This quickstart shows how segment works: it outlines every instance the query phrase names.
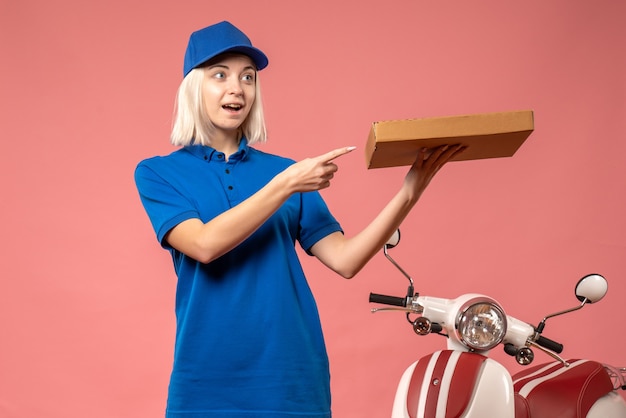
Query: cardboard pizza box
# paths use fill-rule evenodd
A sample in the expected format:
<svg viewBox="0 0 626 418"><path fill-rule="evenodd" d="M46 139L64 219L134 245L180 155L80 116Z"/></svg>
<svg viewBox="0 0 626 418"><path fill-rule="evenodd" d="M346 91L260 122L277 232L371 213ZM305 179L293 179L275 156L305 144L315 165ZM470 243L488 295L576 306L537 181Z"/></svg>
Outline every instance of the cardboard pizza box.
<svg viewBox="0 0 626 418"><path fill-rule="evenodd" d="M508 157L515 153L534 130L533 110L518 111L424 118L373 122L365 149L367 169L409 165L412 165L420 148L433 148L443 145L461 144L467 146L466 150L453 159L453 161Z"/></svg>

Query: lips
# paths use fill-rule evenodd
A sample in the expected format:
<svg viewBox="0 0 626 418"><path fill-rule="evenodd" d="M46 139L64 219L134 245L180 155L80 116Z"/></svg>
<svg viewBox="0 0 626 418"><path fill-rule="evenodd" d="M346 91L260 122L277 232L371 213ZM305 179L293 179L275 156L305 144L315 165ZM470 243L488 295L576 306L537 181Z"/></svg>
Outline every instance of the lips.
<svg viewBox="0 0 626 418"><path fill-rule="evenodd" d="M232 103L234 104L226 104L221 107L224 109L230 111L238 111L242 109L244 105Z"/></svg>

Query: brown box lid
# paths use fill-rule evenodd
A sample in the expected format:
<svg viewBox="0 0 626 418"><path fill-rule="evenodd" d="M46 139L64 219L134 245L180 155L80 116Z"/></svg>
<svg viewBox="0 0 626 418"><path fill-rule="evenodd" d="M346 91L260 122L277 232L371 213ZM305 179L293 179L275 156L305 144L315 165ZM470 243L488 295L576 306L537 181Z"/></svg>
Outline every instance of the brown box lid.
<svg viewBox="0 0 626 418"><path fill-rule="evenodd" d="M367 169L409 165L413 164L420 148L432 148L447 144L451 145L460 144L467 146L465 151L453 159L455 161L507 157L512 156L534 130L533 110L489 113L455 116L373 122L365 149Z"/></svg>

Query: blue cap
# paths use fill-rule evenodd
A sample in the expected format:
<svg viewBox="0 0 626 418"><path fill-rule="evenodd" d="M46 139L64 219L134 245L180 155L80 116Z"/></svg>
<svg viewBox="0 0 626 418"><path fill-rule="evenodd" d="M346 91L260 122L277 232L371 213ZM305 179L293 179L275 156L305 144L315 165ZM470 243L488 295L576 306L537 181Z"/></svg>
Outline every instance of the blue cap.
<svg viewBox="0 0 626 418"><path fill-rule="evenodd" d="M262 51L252 46L251 41L244 33L229 22L223 21L192 33L189 40L184 60L184 67L183 71L185 76L193 69L197 67L220 54L228 52L241 53L251 58L259 71L268 65L268 58Z"/></svg>

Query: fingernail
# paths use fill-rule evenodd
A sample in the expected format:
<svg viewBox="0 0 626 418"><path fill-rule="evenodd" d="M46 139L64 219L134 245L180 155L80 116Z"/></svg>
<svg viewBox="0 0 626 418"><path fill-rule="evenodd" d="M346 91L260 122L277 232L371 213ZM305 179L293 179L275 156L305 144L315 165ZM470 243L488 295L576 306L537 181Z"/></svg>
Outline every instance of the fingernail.
<svg viewBox="0 0 626 418"><path fill-rule="evenodd" d="M354 146L350 146L346 148L348 151L352 151L356 149L358 147Z"/></svg>

